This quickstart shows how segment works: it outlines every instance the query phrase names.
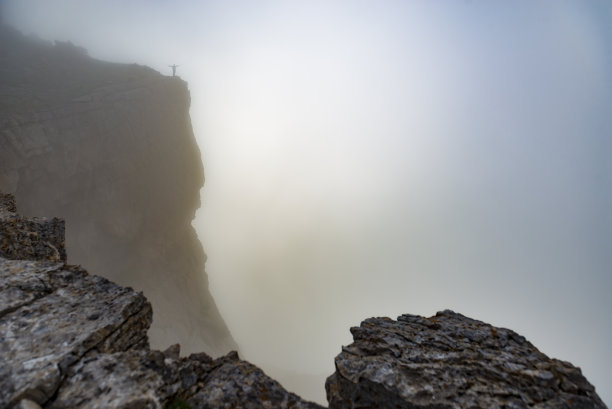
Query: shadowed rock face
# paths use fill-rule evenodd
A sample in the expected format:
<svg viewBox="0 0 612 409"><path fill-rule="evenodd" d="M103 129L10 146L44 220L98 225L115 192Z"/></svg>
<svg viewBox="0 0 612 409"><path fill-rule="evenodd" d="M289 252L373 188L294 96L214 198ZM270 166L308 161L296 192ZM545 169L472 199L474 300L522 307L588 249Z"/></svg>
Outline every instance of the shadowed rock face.
<svg viewBox="0 0 612 409"><path fill-rule="evenodd" d="M512 408L606 408L592 385L584 378L579 369L567 362L548 358L523 337L508 329L498 328L447 310L429 318L411 315L402 315L395 321L388 318L370 318L351 330L355 340L335 358L336 372L327 380L326 387L330 408Z"/></svg>
<svg viewBox="0 0 612 409"><path fill-rule="evenodd" d="M322 409L319 405L307 402L287 391L252 364L240 360L235 352L215 360L205 353L193 354L185 358L179 358L180 348L176 345L163 352L151 350L148 345L147 331L152 319L151 306L142 293L115 284L104 278L89 274L81 268L64 264L46 250L46 242L56 243L63 252L63 229L50 230L46 235L13 234L12 226L27 234L27 226L44 227L46 220L38 219L39 224L11 225L0 231L0 240L9 240L14 251L11 258L0 256L0 389L0 408L158 408L171 407L174 402L186 402L194 409L231 408L275 408ZM14 197L0 193L0 224L17 216ZM28 259L17 259L24 253Z"/></svg>
<svg viewBox="0 0 612 409"><path fill-rule="evenodd" d="M66 43L51 45L25 37L13 30L0 26L0 155L0 189L13 193L22 204L21 213L27 216L63 217L67 222L67 247L71 263L86 265L89 269L123 285L128 285L143 291L155 308L157 315L150 332L152 345L162 347L179 342L187 352L204 350L217 356L236 347L209 292L204 266L206 258L191 223L199 204L199 192L204 180L200 154L192 132L189 115L190 98L186 83L177 77L165 77L147 67L106 63L89 58L83 50ZM3 245L3 256L12 250ZM24 223L16 217L13 223Z"/></svg>

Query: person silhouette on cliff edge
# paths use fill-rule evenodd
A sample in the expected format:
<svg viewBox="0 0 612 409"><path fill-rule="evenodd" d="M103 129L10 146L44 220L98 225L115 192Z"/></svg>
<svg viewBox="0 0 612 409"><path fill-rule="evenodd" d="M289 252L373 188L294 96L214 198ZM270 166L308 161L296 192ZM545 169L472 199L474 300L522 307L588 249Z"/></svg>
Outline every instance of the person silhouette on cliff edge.
<svg viewBox="0 0 612 409"><path fill-rule="evenodd" d="M172 76L175 77L176 75L176 68L180 65L173 64L175 65L170 65L168 66L172 68Z"/></svg>

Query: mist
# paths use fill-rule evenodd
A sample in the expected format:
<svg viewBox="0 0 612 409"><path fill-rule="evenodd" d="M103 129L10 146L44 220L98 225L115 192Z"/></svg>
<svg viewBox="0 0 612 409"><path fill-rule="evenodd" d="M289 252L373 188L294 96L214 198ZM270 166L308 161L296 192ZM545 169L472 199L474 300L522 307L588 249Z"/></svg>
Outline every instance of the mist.
<svg viewBox="0 0 612 409"><path fill-rule="evenodd" d="M211 292L243 355L305 397L324 402L324 378L333 372L333 357L352 340L348 328L371 316L397 316L403 313L430 315L445 308L519 332L546 354L579 365L608 406L612 405L612 382L607 373L612 364L612 210L612 5L606 1L358 1L258 2L6 0L2 9L3 21L48 40L68 40L87 49L94 58L148 65L171 76L170 64L178 64L177 74L189 82L192 100L191 117L207 174L201 206L194 223L207 254Z"/></svg>

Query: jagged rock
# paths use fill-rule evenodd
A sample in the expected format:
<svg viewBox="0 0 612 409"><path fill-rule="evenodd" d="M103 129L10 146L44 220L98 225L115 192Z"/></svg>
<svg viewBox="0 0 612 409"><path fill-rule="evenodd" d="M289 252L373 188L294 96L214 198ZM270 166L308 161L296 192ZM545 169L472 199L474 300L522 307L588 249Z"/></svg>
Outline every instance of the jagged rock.
<svg viewBox="0 0 612 409"><path fill-rule="evenodd" d="M235 352L215 360L204 354L194 354L188 357L175 360L165 358L164 354L157 351L132 350L127 352L111 354L95 354L82 360L71 368L67 379L59 390L56 397L46 406L51 409L73 409L94 407L111 408L154 408L170 406L174 402L185 402L193 409L240 408L275 408L322 409L319 405L304 401L294 394L288 392L279 384L265 375L259 368L239 359Z"/></svg>
<svg viewBox="0 0 612 409"><path fill-rule="evenodd" d="M150 352L146 351L129 351L112 354L95 354L85 357L71 368L66 380L57 393L56 397L46 406L51 409L108 408L162 408L165 396L160 394L164 380L161 373L161 365L157 365Z"/></svg>
<svg viewBox="0 0 612 409"><path fill-rule="evenodd" d="M42 405L52 397L59 386L67 369L92 349L102 352L124 351L134 347L143 347L147 345L146 332L151 321L151 307L142 294L129 289L120 287L101 277L89 275L81 269L60 264L7 260L0 257L0 297L10 308L4 308L0 317L0 354L4 362L0 369L0 407L16 403L22 399L29 399Z"/></svg>
<svg viewBox="0 0 612 409"><path fill-rule="evenodd" d="M395 321L388 318L371 318L362 322L360 327L350 328L355 342L344 349L335 359L336 372L326 381L326 388L330 408L483 408L606 408L592 385L584 378L579 369L567 362L549 358L521 336L510 330L493 326L447 310L429 318L412 315L402 315Z"/></svg>
<svg viewBox="0 0 612 409"><path fill-rule="evenodd" d="M301 399L264 374L259 368L239 358L235 351L217 360L202 352L180 359L180 346L174 345L162 352L149 349L146 332L151 322L151 307L142 294L86 272L82 268L55 261L11 260L0 257L0 354L4 362L0 369L0 407L37 409L134 408L190 407L194 409L232 408L275 408L322 409L319 405ZM336 373L327 380L326 387L331 408L509 408L580 408L605 409L604 405L578 368L566 362L548 358L523 337L508 329L497 328L450 311L444 311L430 318L402 314L396 321L386 318L371 318L351 330L355 341L336 356ZM14 199L0 194L0 222L16 216ZM12 244L20 255L20 246L30 247L30 243L18 241Z"/></svg>
<svg viewBox="0 0 612 409"><path fill-rule="evenodd" d="M66 254L64 246L65 225L63 220L55 218L49 220L41 218L26 219L16 214L15 200L12 195L0 193L0 256L9 259L66 261Z"/></svg>
<svg viewBox="0 0 612 409"><path fill-rule="evenodd" d="M199 193L204 181L201 156L193 134L189 114L190 96L186 83L177 77L166 77L149 68L132 64L114 64L93 59L69 43L50 44L25 37L16 31L0 25L0 153L0 190L16 194L23 216L63 217L67 223L66 247L72 264L79 264L119 284L143 291L158 313L149 334L153 345L161 349L172 343L181 343L185 353L204 350L216 356L237 348L210 294L204 265L206 258L191 222L200 203ZM4 246L2 257L23 259ZM40 232L35 221L33 226L23 226L26 231ZM50 246L48 254L31 251L49 257L54 254ZM43 224L44 228L51 227L50 221ZM10 223L23 223L21 218Z"/></svg>
<svg viewBox="0 0 612 409"><path fill-rule="evenodd" d="M180 355L180 344L175 344L168 347L165 351L164 349L163 353L166 358L177 360L175 359L179 359Z"/></svg>
<svg viewBox="0 0 612 409"><path fill-rule="evenodd" d="M172 345L163 352L149 349L147 334L152 318L151 306L142 294L131 289L119 286L102 277L91 275L81 268L51 261L11 260L0 257L0 358L0 408L30 409L141 408L166 408L177 402L187 402L193 409L232 408L275 408L320 409L319 405L304 401L264 374L259 368L239 359L235 351L215 360L205 353L193 354L185 358L180 358L180 345ZM0 193L0 223L16 216L14 199ZM39 249L43 254L36 254L37 247L31 247L29 242L17 241L11 243L17 254L26 254L20 247L32 248L34 258L44 259L45 249Z"/></svg>
<svg viewBox="0 0 612 409"><path fill-rule="evenodd" d="M66 261L66 254L64 248L64 222L56 218L49 220L42 218L26 219L19 216L16 215L12 216L4 217L0 223L0 256L9 259L43 260L58 261Z"/></svg>
<svg viewBox="0 0 612 409"><path fill-rule="evenodd" d="M212 363L214 370L202 381L198 382L192 393L185 400L193 409L240 408L248 409L271 408L320 409L320 405L310 402L306 402L296 395L288 392L276 381L265 375L261 369L245 361L239 360L237 354L230 353L225 357L216 360Z"/></svg>
<svg viewBox="0 0 612 409"><path fill-rule="evenodd" d="M0 193L0 216L9 215L16 212L16 203L14 195L8 194Z"/></svg>

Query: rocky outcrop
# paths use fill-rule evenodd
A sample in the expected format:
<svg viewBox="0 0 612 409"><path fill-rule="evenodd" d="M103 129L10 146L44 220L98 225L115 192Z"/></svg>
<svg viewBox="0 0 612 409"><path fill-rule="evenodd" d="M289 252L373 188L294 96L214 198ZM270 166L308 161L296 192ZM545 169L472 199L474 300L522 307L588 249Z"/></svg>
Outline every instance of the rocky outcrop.
<svg viewBox="0 0 612 409"><path fill-rule="evenodd" d="M104 278L90 274L81 268L65 264L46 251L46 242L54 242L63 249L63 229L53 229L46 235L14 234L7 228L0 231L0 240L10 240L14 252L0 257L0 372L0 408L145 408L190 407L195 409L230 408L275 408L320 409L318 405L305 401L284 389L255 366L239 359L235 351L216 360L204 353L194 354L181 359L178 344L163 352L151 350L148 345L147 331L152 319L152 307L142 293L115 284ZM0 224L16 217L14 199L9 195L0 194ZM44 226L45 220L41 219L35 224L16 225L22 233L27 226ZM27 260L19 259L25 253Z"/></svg>
<svg viewBox="0 0 612 409"><path fill-rule="evenodd" d="M412 315L402 315L395 321L388 318L370 318L351 330L354 341L335 358L336 372L325 382L330 408L501 408L606 408L592 385L585 379L580 370L569 363L547 357L523 337L508 329L498 328L447 310L429 318Z"/></svg>
<svg viewBox="0 0 612 409"><path fill-rule="evenodd" d="M88 269L116 282L143 291L158 312L150 332L152 345L161 346L180 342L186 352L205 350L215 356L237 348L217 309L209 290L204 266L206 258L191 223L199 203L199 193L203 183L203 167L189 119L190 98L186 83L177 77L165 77L147 67L103 62L88 57L85 51L68 43L50 44L23 36L10 28L0 26L0 188L15 195L21 204L21 213L26 216L59 216L65 219L68 227L66 247L72 264L86 265ZM41 234L53 227L50 219L44 227L32 218L25 230ZM60 244L45 240L37 242L53 254ZM2 244L2 256L10 256L11 249ZM23 224L24 220L16 217L6 223ZM57 260L64 260L65 254L57 254Z"/></svg>
<svg viewBox="0 0 612 409"><path fill-rule="evenodd" d="M323 409L319 405L305 401L291 393L252 364L241 360L235 351L215 360L203 352L181 358L178 344L162 352L150 349L147 334L152 318L151 306L142 294L57 259L57 253L62 254L64 241L62 221L54 220L47 230L47 219L37 219L35 223L16 214L14 197L0 194L0 241L10 244L11 252L0 256L0 373L0 408L187 408L202 409L225 408L274 408ZM429 318L404 314L395 321L388 318L371 318L352 330L355 342L344 348L335 360L336 372L327 380L326 387L330 408L579 408L606 409L593 387L583 376L579 369L566 362L548 358L523 337L508 329L497 328L450 311L445 311ZM56 253L47 251L47 243L56 243ZM18 217L23 223L11 223Z"/></svg>
<svg viewBox="0 0 612 409"><path fill-rule="evenodd" d="M56 218L49 220L42 218L27 219L16 214L16 206L13 196L3 194L0 198L0 217L0 236L2 240L0 244L0 257L11 259L38 260L66 261L66 255L64 247L64 234L65 226L64 221Z"/></svg>

